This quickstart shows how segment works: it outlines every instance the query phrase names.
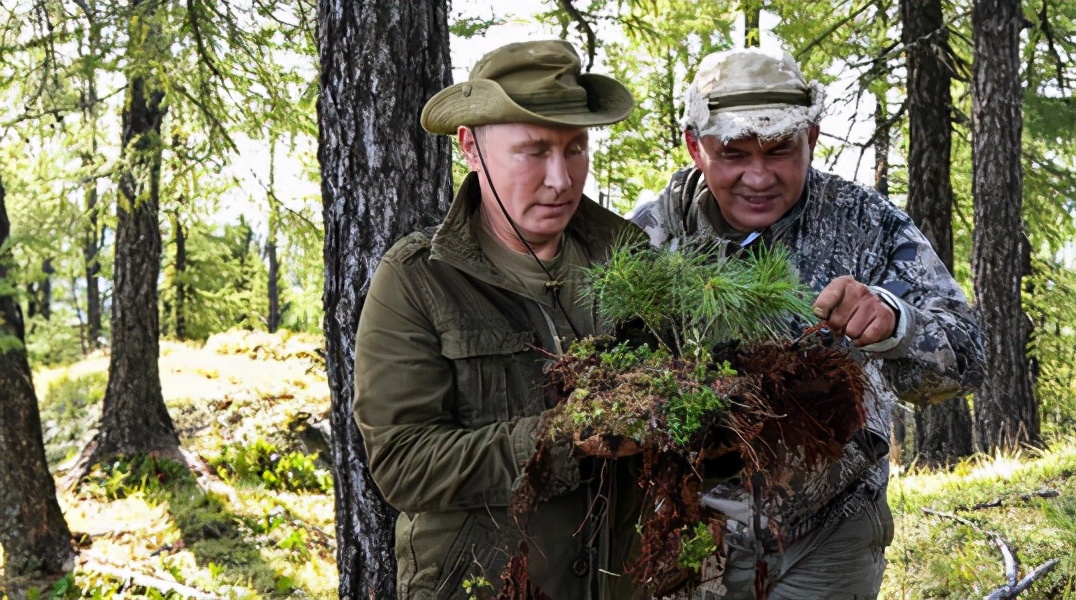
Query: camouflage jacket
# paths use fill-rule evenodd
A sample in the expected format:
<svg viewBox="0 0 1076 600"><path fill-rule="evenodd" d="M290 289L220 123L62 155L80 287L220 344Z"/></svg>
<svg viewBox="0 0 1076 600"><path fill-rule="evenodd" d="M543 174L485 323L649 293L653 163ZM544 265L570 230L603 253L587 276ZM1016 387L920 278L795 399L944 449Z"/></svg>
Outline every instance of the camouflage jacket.
<svg viewBox="0 0 1076 600"><path fill-rule="evenodd" d="M780 243L789 250L802 279L817 292L838 276L851 275L899 310L898 327L892 338L852 352L861 363L867 377L866 426L845 448L843 457L835 464L804 472L792 461L781 478L793 494L764 502L760 512L770 521L763 532L749 533L750 503L746 486L734 481L721 484L704 497L704 502L732 517L731 543L754 545L758 541L771 548L780 540L789 544L794 538L841 518L854 515L885 492L888 478L888 438L892 408L897 400L923 405L968 393L983 379L984 357L979 326L964 294L908 215L872 189L811 168L801 198L790 212L759 235L767 244ZM655 245L674 245L696 236L721 237L700 211L701 203L715 201L698 169L688 168L676 172L658 199L637 207L631 219L646 231Z"/></svg>

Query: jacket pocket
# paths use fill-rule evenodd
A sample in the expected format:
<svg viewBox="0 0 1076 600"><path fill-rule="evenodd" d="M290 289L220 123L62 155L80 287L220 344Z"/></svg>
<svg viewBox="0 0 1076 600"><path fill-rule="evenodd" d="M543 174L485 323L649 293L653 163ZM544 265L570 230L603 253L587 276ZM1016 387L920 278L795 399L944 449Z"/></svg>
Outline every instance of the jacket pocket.
<svg viewBox="0 0 1076 600"><path fill-rule="evenodd" d="M441 335L441 354L452 361L455 378L455 406L450 407L463 427L476 428L496 421L506 421L516 417L537 414L532 406L535 395L533 389L541 384L541 364L533 350L534 332L519 332L495 328L483 329L450 329Z"/></svg>
<svg viewBox="0 0 1076 600"><path fill-rule="evenodd" d="M505 546L505 535L499 535L492 527L485 515L472 512L467 517L445 556L445 562L441 571L442 575L436 591L436 598L466 598L463 587L464 581L469 578L474 579L482 578L493 586L495 590L500 588L500 576L507 561L508 552Z"/></svg>

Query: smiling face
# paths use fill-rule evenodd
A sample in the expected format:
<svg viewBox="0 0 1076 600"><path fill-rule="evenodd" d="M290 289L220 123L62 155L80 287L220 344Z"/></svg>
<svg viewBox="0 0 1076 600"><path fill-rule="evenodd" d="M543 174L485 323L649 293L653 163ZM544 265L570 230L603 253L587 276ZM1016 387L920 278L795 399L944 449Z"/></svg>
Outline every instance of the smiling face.
<svg viewBox="0 0 1076 600"><path fill-rule="evenodd" d="M461 127L457 136L471 170L478 171L481 190L483 222L495 238L507 247L518 252L527 252L500 209L484 173L486 169L506 210L536 254L543 259L552 258L557 252L562 234L579 205L589 169L588 134L586 128L563 128L526 124L497 124L478 128L478 144L485 161L485 168L479 159L474 132L469 128Z"/></svg>
<svg viewBox="0 0 1076 600"><path fill-rule="evenodd" d="M684 132L688 149L698 169L702 172L726 222L737 231L748 232L768 227L785 215L798 201L805 183L818 133L817 125L788 137L762 142L756 136L723 142L715 136L696 137L692 131Z"/></svg>

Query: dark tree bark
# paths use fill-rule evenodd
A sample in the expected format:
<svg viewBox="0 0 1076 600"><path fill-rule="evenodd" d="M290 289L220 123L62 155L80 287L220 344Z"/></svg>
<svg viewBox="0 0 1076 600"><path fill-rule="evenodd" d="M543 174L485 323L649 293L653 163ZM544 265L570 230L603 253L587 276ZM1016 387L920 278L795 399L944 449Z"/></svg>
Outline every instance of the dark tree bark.
<svg viewBox="0 0 1076 600"><path fill-rule="evenodd" d="M876 102L874 117L875 125L875 173L874 186L877 191L884 196L889 197L889 154L891 147L892 126L885 98L879 98ZM892 411L891 440L891 456L899 462L906 456L904 452L907 434L905 422L905 411L897 407ZM883 22L883 26L887 25L886 12L884 9L879 11L879 17Z"/></svg>
<svg viewBox="0 0 1076 600"><path fill-rule="evenodd" d="M396 567L393 549L395 511L385 504L369 475L363 445L352 415L355 334L362 304L379 259L392 243L411 230L438 222L447 209L451 194L451 149L448 137L430 135L420 128L419 113L426 100L451 82L446 0L423 3L388 3L369 0L318 0L318 45L321 68L321 93L318 100L319 142L325 233L324 327L330 392L340 598L395 598Z"/></svg>
<svg viewBox="0 0 1076 600"><path fill-rule="evenodd" d="M33 282L27 284L26 296L27 298L27 318L31 319L39 313L39 288L37 284Z"/></svg>
<svg viewBox="0 0 1076 600"><path fill-rule="evenodd" d="M909 131L908 185L907 213L927 238L949 271L953 272L952 197L950 174L952 101L950 88L952 68L949 61L948 31L943 16L941 0L901 0L902 38L906 48ZM938 467L954 463L973 453L971 415L965 397L955 397L929 407L917 407L915 411L916 442L919 461L927 466Z"/></svg>
<svg viewBox="0 0 1076 600"><path fill-rule="evenodd" d="M268 189L267 198L269 207L268 232L266 243L266 252L268 263L268 282L267 286L268 306L267 328L270 333L276 332L280 325L279 261L277 251L277 239L280 216L279 202L275 194L275 150L276 140L274 136L270 141L270 157Z"/></svg>
<svg viewBox="0 0 1076 600"><path fill-rule="evenodd" d="M972 98L974 226L972 268L985 345L987 366L984 383L976 398L975 425L977 449L985 452L1040 442L1040 423L1027 350L1032 325L1021 304L1022 278L1030 273L1030 247L1022 217L1021 135L1022 131L1020 61L1020 33L1024 23L1020 0L976 0L972 12L974 55Z"/></svg>
<svg viewBox="0 0 1076 600"><path fill-rule="evenodd" d="M889 170L890 166L888 158L891 147L891 130L890 119L885 102L880 101L876 103L875 116L876 136L875 149L875 177L874 186L877 191L884 196L889 197Z"/></svg>
<svg viewBox="0 0 1076 600"><path fill-rule="evenodd" d="M19 303L11 295L0 295L0 389L5 390L0 396L0 545L3 549L3 571L7 576L22 575L34 572L59 573L73 554L72 537L57 501L55 484L46 462L39 412L24 345L25 333ZM0 248L7 241L10 231L4 198L4 188L0 181ZM0 254L0 282L7 277L8 256Z"/></svg>
<svg viewBox="0 0 1076 600"><path fill-rule="evenodd" d="M102 231L99 217L97 180L94 176L86 183L84 199L84 208L86 220L83 238L83 251L86 288L86 348L91 350L100 348L102 329L101 296L99 286L100 260L99 256L102 245ZM97 96L95 78L95 61L87 60L86 65L83 116L91 131L90 149L82 157L83 166L92 171L97 153ZM92 22L89 28L89 45L92 49L97 47L100 42L100 26Z"/></svg>
<svg viewBox="0 0 1076 600"><path fill-rule="evenodd" d="M108 382L103 402L101 424L87 465L103 462L116 455L156 452L178 457L178 436L163 400L158 363L159 349L158 283L162 245L159 223L159 192L161 157L161 127L166 108L162 103L164 93L155 88L151 78L138 74L129 78L127 96L122 115L122 145L126 153L125 165L119 175L114 267L114 289L111 322L111 345ZM148 31L140 24L144 19L132 19L132 43L153 44L159 32ZM131 7L146 17L156 8L156 0L133 0Z"/></svg>
<svg viewBox="0 0 1076 600"><path fill-rule="evenodd" d="M268 279L267 290L269 303L268 304L268 311L267 328L270 333L276 332L280 325L281 316L280 311L279 272L279 261L277 253L277 249L275 241L268 241L266 251L268 262Z"/></svg>
<svg viewBox="0 0 1076 600"><path fill-rule="evenodd" d="M28 303L27 310L29 318L39 315L44 319L48 321L51 317L51 311L52 283L51 278L55 271L52 265L52 259L48 258L42 261L42 272L43 276L40 282L29 284L27 288L28 296Z"/></svg>
<svg viewBox="0 0 1076 600"><path fill-rule="evenodd" d="M41 282L39 306L41 316L47 321L51 318L52 281L52 277L55 273L52 258L46 258L42 264L42 271L44 276Z"/></svg>
<svg viewBox="0 0 1076 600"><path fill-rule="evenodd" d="M759 47L761 39L760 16L761 18L762 0L743 0L742 5L744 13L745 23L745 47Z"/></svg>
<svg viewBox="0 0 1076 600"><path fill-rule="evenodd" d="M173 232L175 248L174 269L175 274L174 281L174 336L179 340L187 340L185 321L187 289L188 285L186 279L186 240L184 228L177 210L171 214L171 221Z"/></svg>
<svg viewBox="0 0 1076 600"><path fill-rule="evenodd" d="M87 184L85 209L87 216L87 221L83 247L85 275L87 290L86 334L87 340L87 348L92 350L100 347L102 328L101 295L99 284L101 237L98 209L98 197L96 180Z"/></svg>

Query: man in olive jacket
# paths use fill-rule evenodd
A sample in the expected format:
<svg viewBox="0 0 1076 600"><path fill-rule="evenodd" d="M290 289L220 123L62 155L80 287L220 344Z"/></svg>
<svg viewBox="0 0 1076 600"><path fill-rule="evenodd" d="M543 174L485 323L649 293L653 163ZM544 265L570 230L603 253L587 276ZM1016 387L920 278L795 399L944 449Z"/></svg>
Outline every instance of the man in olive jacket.
<svg viewBox="0 0 1076 600"><path fill-rule="evenodd" d="M697 237L723 241L732 253L761 244L786 248L803 281L818 292L813 311L862 364L868 385L865 399L866 425L845 448L840 460L808 470L793 462L771 477L786 486L787 495L761 507L753 501L751 483L733 478L717 485L703 496L703 504L727 515L729 530L724 539L727 562L695 598L755 598L758 590L770 599L861 599L877 597L885 566L884 551L893 536L893 520L886 500L890 412L897 399L922 405L969 392L981 381L985 364L980 330L965 297L924 236L905 213L875 191L810 167L824 104L824 89L816 82L807 83L792 56L744 48L705 56L684 96L684 137L694 165L677 172L657 200L637 208L632 219L646 230L655 244L674 245Z"/></svg>
<svg viewBox="0 0 1076 600"><path fill-rule="evenodd" d="M602 330L590 303L581 298L581 268L605 259L614 240L628 229L645 239L640 230L582 195L589 166L587 128L622 121L634 107L632 96L622 84L602 75L581 74L577 53L564 41L511 43L480 59L467 81L447 88L430 99L422 112L422 127L435 134L456 135L470 169L442 225L432 230L415 232L392 246L379 265L361 314L357 336L355 416L366 446L371 474L388 502L401 511L395 530L399 598L465 598L464 582L489 582L491 596L501 587L501 572L523 537L507 509L524 464L534 453L543 415L553 403L542 367L574 339ZM625 597L626 579L603 574L618 568L607 525L595 515L593 494L570 447L553 448L552 498L539 504L525 524L530 580L551 599Z"/></svg>

